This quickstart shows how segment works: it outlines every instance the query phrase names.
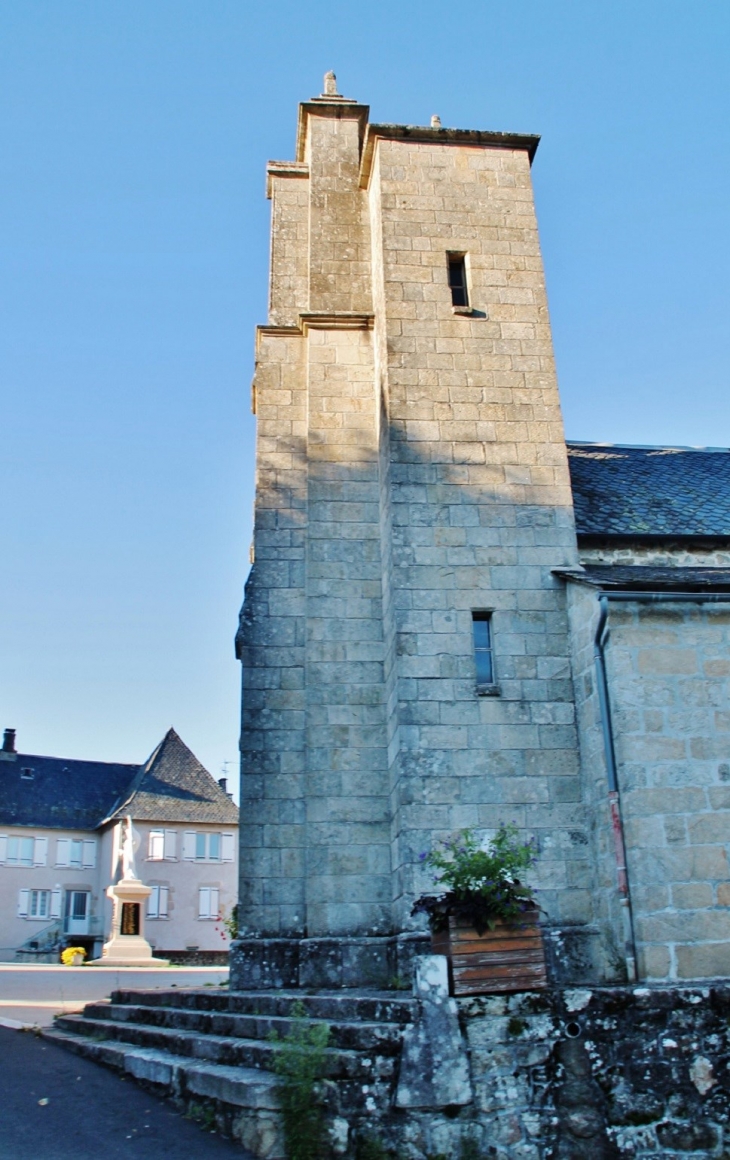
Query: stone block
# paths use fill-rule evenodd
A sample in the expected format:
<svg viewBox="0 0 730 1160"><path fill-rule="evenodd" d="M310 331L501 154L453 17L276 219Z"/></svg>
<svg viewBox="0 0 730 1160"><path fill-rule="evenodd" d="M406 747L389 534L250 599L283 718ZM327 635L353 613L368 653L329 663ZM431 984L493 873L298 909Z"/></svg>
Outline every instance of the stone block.
<svg viewBox="0 0 730 1160"><path fill-rule="evenodd" d="M677 975L679 979L724 978L730 977L730 941L720 942L708 942L692 945L678 945L676 949Z"/></svg>

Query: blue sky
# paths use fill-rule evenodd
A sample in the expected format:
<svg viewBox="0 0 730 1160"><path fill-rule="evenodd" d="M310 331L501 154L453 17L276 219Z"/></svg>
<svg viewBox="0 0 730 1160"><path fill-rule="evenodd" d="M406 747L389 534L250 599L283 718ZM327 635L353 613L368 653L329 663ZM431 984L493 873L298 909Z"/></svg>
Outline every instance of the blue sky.
<svg viewBox="0 0 730 1160"><path fill-rule="evenodd" d="M172 723L212 772L237 764L239 674L232 643L245 578L251 529L254 423L249 411L254 325L265 320L268 240L264 163L293 156L297 103L320 92L323 71L335 69L343 93L370 104L372 120L425 124L437 112L446 126L541 133L533 172L567 435L576 439L703 445L730 445L730 359L728 167L730 4L671 0L407 2L247 4L244 0L0 0L0 544L0 725L17 727L21 750L128 762L143 759Z"/></svg>

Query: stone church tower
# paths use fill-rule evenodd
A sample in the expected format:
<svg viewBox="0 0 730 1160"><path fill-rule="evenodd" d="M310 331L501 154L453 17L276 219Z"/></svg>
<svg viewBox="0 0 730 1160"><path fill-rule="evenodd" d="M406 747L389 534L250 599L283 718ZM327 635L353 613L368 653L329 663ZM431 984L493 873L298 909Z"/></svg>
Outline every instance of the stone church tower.
<svg viewBox="0 0 730 1160"><path fill-rule="evenodd" d="M339 95L330 73L323 94L300 106L295 161L269 163L267 188L273 204L269 322L258 330L253 396L258 428L254 558L237 639L244 670L241 817L241 912L243 932L232 971L235 986L268 983L370 983L398 974L422 936L410 910L414 896L430 885L418 859L437 839L467 825L483 832L511 820L539 842L538 894L555 941L590 974L592 868L581 796L565 588L552 571L578 565L572 502L530 174L538 137L478 131L368 123L368 107Z"/></svg>

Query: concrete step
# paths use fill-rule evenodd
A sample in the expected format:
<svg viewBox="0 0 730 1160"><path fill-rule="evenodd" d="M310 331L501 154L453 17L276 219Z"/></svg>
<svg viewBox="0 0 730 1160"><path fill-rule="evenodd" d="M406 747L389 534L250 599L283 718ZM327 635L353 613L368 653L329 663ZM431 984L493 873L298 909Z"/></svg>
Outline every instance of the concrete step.
<svg viewBox="0 0 730 1160"><path fill-rule="evenodd" d="M288 1017L294 1003L302 1004L309 1018L322 1019L331 1023L356 1021L395 1023L402 1026L412 1021L415 1005L409 993L374 991L318 991L310 995L297 990L229 992L226 988L187 989L173 988L165 990L118 989L111 994L111 1003L162 1007L166 1006L241 1014Z"/></svg>
<svg viewBox="0 0 730 1160"><path fill-rule="evenodd" d="M230 1067L249 1067L265 1070L272 1070L275 1053L280 1049L279 1044L259 1040L201 1033L173 1027L152 1026L138 1023L74 1015L57 1016L55 1025L58 1030L93 1040L100 1043L115 1041L187 1058L195 1058ZM325 1050L325 1073L329 1079L356 1080L371 1083L376 1080L390 1079L395 1070L396 1060L392 1055L373 1053L367 1056L356 1051L334 1047Z"/></svg>
<svg viewBox="0 0 730 1160"><path fill-rule="evenodd" d="M269 1041L273 1035L281 1039L290 1033L294 1021L279 1015L243 1014L181 1007L149 1005L101 1001L85 1006L84 1018L175 1029L228 1038ZM331 1046L345 1050L393 1055L399 1053L403 1030L400 1024L392 1023L327 1021L314 1018L313 1023L329 1025Z"/></svg>
<svg viewBox="0 0 730 1160"><path fill-rule="evenodd" d="M173 1098L195 1112L200 1106L227 1109L232 1134L262 1160L283 1160L285 1153L278 1110L277 1077L265 1071L237 1066L233 1067L118 1041L101 1041L55 1027L43 1029L43 1037L89 1059L128 1075L144 1085Z"/></svg>

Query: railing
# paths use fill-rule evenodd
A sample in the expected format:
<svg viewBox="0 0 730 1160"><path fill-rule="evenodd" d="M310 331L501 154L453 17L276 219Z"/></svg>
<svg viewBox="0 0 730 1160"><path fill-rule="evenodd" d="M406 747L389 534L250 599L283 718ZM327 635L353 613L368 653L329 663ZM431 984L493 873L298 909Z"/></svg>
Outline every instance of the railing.
<svg viewBox="0 0 730 1160"><path fill-rule="evenodd" d="M46 927L32 934L16 951L16 955L26 954L31 955L41 955L56 952L61 948L63 942L62 919L56 919Z"/></svg>

